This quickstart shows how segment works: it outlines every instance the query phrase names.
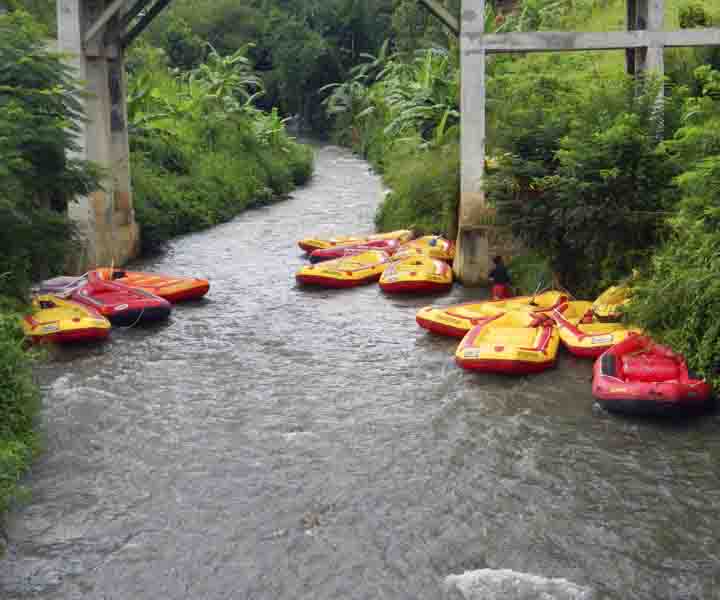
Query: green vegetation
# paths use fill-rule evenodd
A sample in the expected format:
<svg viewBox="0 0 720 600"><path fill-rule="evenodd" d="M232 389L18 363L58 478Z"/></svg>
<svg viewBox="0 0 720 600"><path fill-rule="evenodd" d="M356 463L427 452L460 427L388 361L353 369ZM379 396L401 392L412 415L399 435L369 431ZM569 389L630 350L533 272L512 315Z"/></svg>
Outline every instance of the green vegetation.
<svg viewBox="0 0 720 600"><path fill-rule="evenodd" d="M353 69L351 79L339 85L325 87L331 92L325 102L328 113L335 118L337 140L351 146L369 160L384 176L392 191L381 206L376 218L376 224L381 231L411 226L421 233L447 233L453 226L459 193L459 77L457 49L432 48L416 51L410 59L398 53L389 55L388 46L384 44L377 56L368 56L366 61Z"/></svg>
<svg viewBox="0 0 720 600"><path fill-rule="evenodd" d="M665 145L669 157L681 172L675 180L682 194L682 200L675 215L668 220L672 234L655 254L648 269L636 286L630 316L655 336L686 356L691 367L710 379L716 386L720 384L720 322L717 317L720 309L720 72L706 65L698 68L695 74L701 84L702 96L686 99L681 128Z"/></svg>
<svg viewBox="0 0 720 600"><path fill-rule="evenodd" d="M398 0L249 0L242 2L231 0L175 0L151 27L149 38L154 45L164 49L171 60L171 66L186 69L194 67L202 61L209 48L203 45L206 40L224 57L250 44L247 54L253 68L262 79L266 94L256 102L258 107L268 110L276 106L284 116L298 115L316 131L324 131L328 125L320 103L322 99L319 89L326 84L344 80L363 53L374 53L391 34L393 7Z"/></svg>
<svg viewBox="0 0 720 600"><path fill-rule="evenodd" d="M223 56L201 40L190 40L202 49L196 58L191 58L192 45L187 51L188 70L172 70L163 51L149 46L139 47L130 58L130 95L128 107L137 216L145 250L160 248L170 237L228 220L246 207L280 197L312 176L313 151L289 138L277 109L266 113L257 106L264 92L262 81L254 72L245 46ZM90 163L74 159L76 123L82 117L78 86L59 56L46 50L47 29L19 8L35 9L42 18L48 21L52 3L16 1L8 14L0 16L0 183L0 514L16 494L19 477L28 465L38 442L32 426L39 399L33 383L18 318L31 282L63 271L76 242L74 228L67 216L68 203L97 189L103 173Z"/></svg>
<svg viewBox="0 0 720 600"><path fill-rule="evenodd" d="M65 151L75 149L73 120L79 116L80 106L74 96L77 86L58 56L46 51L43 42L43 30L28 15L18 12L0 16L0 64L4 65L0 73L0 276L0 294L22 295L31 280L46 276L61 269L72 238L72 228L64 213L68 202L77 194L84 194L98 187L98 171L86 163L68 157Z"/></svg>
<svg viewBox="0 0 720 600"><path fill-rule="evenodd" d="M583 71L567 76L563 73L526 70L526 65L514 66L496 77L493 88L498 101L495 116L499 121L513 123L513 128L496 128L494 140L499 157L497 166L487 174L486 191L497 209L500 224L509 224L515 235L529 248L546 256L563 284L581 295L591 296L631 270L656 244L662 231L663 217L676 203L676 190L671 182L675 171L662 148L663 113L667 129L676 121L672 99L665 103L664 111L658 104L658 85L648 85L638 94L636 82L622 74L597 80Z"/></svg>
<svg viewBox="0 0 720 600"><path fill-rule="evenodd" d="M488 154L494 157L486 178L486 190L498 224L508 226L525 244L528 252L510 263L518 287L529 293L541 278L547 283L554 278L577 294L590 297L611 283L627 277L634 267L641 270L630 315L635 322L685 355L692 367L720 385L720 328L715 317L719 308L720 242L720 49L668 49L665 82L646 80L642 86L624 75L625 55L621 52L494 57L488 64ZM457 199L457 47L436 37L406 46L395 40L349 72L349 77L335 86L328 86L327 111L333 117L336 138L364 155L382 172L391 190L375 219L380 229L416 226L420 231L451 232ZM624 28L624 3L619 0L563 2L523 0L511 14L497 15L488 7L485 29L511 31L538 29L618 30ZM668 0L666 20L669 27L702 27L720 23L720 15L708 0ZM410 27L416 14L407 7L394 13L394 30Z"/></svg>
<svg viewBox="0 0 720 600"><path fill-rule="evenodd" d="M294 186L305 182L312 174L312 153L310 149L295 142L286 134L283 121L275 110L267 114L254 106L252 102L262 94L262 83L251 70L245 47L224 58L212 48L203 63L185 73L172 73L168 68L162 51L149 47L141 47L132 55L128 110L132 156L132 168L136 216L142 228L142 242L145 250L155 250L171 237L228 220L249 206L265 203L292 190Z"/></svg>
<svg viewBox="0 0 720 600"><path fill-rule="evenodd" d="M98 171L87 163L68 158L65 151L75 149L73 121L80 115L80 106L74 98L77 86L58 57L46 51L43 41L44 30L25 13L16 12L0 16L0 126L0 515L19 491L17 485L37 447L37 437L32 426L39 405L37 388L33 384L28 355L23 351L18 311L31 280L59 272L72 244L73 230L65 214L67 203L77 194L84 194L98 187Z"/></svg>
<svg viewBox="0 0 720 600"><path fill-rule="evenodd" d="M17 313L0 311L0 515L7 509L10 503L18 495L20 478L28 467L38 447L38 437L34 430L34 421L39 409L39 393L32 379L32 374L27 354L22 348L23 336L20 326Z"/></svg>

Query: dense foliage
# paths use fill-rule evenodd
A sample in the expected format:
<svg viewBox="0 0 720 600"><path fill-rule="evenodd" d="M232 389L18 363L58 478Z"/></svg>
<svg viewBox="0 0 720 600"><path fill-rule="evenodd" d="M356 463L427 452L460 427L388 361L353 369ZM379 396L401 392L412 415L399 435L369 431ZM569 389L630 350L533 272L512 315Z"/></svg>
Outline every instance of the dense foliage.
<svg viewBox="0 0 720 600"><path fill-rule="evenodd" d="M263 79L266 94L257 104L266 109L277 106L283 115L298 115L317 130L325 129L326 121L320 105L321 98L318 91L323 85L344 79L363 53L374 53L391 33L394 0L250 0L240 3L233 0L176 0L152 27L150 37L154 44L165 49L171 59L171 65L185 69L194 67L201 61L206 50L199 41L208 41L221 55L228 55L249 44L248 56L253 66Z"/></svg>
<svg viewBox="0 0 720 600"><path fill-rule="evenodd" d="M593 294L635 267L657 243L665 213L672 208L677 198L671 179L676 172L661 146L663 129L673 123L673 101L659 105L657 85L646 85L639 94L636 82L622 75L600 79L566 74L560 71L535 71L514 65L507 72L497 75L493 84L496 118L513 125L495 130L494 147L499 156L496 167L488 173L486 185L488 196L497 209L500 222L509 224L514 234L529 247L548 257L564 284L579 293Z"/></svg>
<svg viewBox="0 0 720 600"><path fill-rule="evenodd" d="M250 205L267 202L306 181L312 173L312 151L290 139L276 110L266 113L256 108L252 102L263 92L261 82L252 71L245 48L223 57L213 49L197 67L181 75L169 71L162 51L147 46L136 51L132 58L128 112L131 137L133 179L136 216L142 228L142 242L146 250L156 249L171 237L228 220Z"/></svg>
<svg viewBox="0 0 720 600"><path fill-rule="evenodd" d="M18 484L38 445L37 435L34 433L33 422L39 407L39 393L33 383L32 376L27 356L22 347L23 335L20 328L17 314L0 311L0 514L2 514L18 493Z"/></svg>
<svg viewBox="0 0 720 600"><path fill-rule="evenodd" d="M324 88L330 93L325 101L328 113L334 117L338 139L352 147L366 157L381 171L392 190L377 213L376 224L382 230L411 226L421 233L447 233L452 228L459 194L459 74L456 49L432 48L416 51L411 59L398 53L389 53L388 45L384 45L376 56L367 56L365 61L352 70L352 77L344 83Z"/></svg>
<svg viewBox="0 0 720 600"><path fill-rule="evenodd" d="M720 239L720 72L703 65L695 71L702 90L702 96L687 99L683 117L683 125L665 145L666 151L682 172L676 180L683 197L677 212L669 221L673 234L654 256L649 271L637 285L631 309L631 317L658 338L668 343L687 357L690 366L720 385Z"/></svg>
<svg viewBox="0 0 720 600"><path fill-rule="evenodd" d="M72 238L72 228L65 215L67 204L76 194L84 194L98 187L98 172L83 161L68 157L67 152L76 149L74 138L80 106L76 98L77 86L58 56L47 51L43 41L43 30L25 13L16 12L0 16L0 113L0 293L22 294L30 280L61 270Z"/></svg>

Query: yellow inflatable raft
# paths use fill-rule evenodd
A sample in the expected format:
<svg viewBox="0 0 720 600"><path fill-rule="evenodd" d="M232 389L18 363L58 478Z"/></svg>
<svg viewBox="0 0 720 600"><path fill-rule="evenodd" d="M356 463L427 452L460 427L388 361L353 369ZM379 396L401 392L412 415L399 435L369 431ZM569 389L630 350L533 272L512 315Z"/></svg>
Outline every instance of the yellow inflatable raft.
<svg viewBox="0 0 720 600"><path fill-rule="evenodd" d="M621 308L629 303L631 298L631 288L625 285L611 286L599 296L592 304L592 310L597 319L601 321L616 321L620 320L622 316L622 312Z"/></svg>
<svg viewBox="0 0 720 600"><path fill-rule="evenodd" d="M559 344L559 335L552 318L543 313L535 314L524 312L508 312L474 327L466 334L456 350L456 362L463 368L476 371L522 375L541 372L555 365Z"/></svg>
<svg viewBox="0 0 720 600"><path fill-rule="evenodd" d="M35 298L32 305L33 313L22 320L22 324L25 335L35 342L46 342L63 343L99 340L107 338L110 332L111 326L110 322L98 312L91 307L51 295L42 295Z"/></svg>
<svg viewBox="0 0 720 600"><path fill-rule="evenodd" d="M437 308L430 306L420 309L416 316L417 323L422 327L438 334L456 337L462 337L474 326L506 312L517 311L532 313L549 311L559 306L568 300L567 296L563 293L558 291L547 291L534 296L521 296L504 300L471 302L442 308Z"/></svg>
<svg viewBox="0 0 720 600"><path fill-rule="evenodd" d="M372 250L359 254L340 258L302 267L296 274L296 278L299 283L313 285L336 288L352 287L377 281L389 264L389 257L385 252L378 250Z"/></svg>
<svg viewBox="0 0 720 600"><path fill-rule="evenodd" d="M432 258L447 261L452 261L455 255L455 243L440 236L424 236L405 243L399 252L402 253L404 249L418 249Z"/></svg>
<svg viewBox="0 0 720 600"><path fill-rule="evenodd" d="M299 247L306 252L310 253L315 250L328 248L339 245L344 245L361 244L368 241L387 239L395 239L403 243L412 239L414 233L410 230L398 230L380 234L363 235L341 236L336 236L328 239L312 238L306 238L298 242Z"/></svg>
<svg viewBox="0 0 720 600"><path fill-rule="evenodd" d="M448 264L440 260L433 259L426 255L421 254L404 260L394 261L386 268L379 281L381 289L388 293L430 293L446 291L452 286L453 277L452 270Z"/></svg>
<svg viewBox="0 0 720 600"><path fill-rule="evenodd" d="M632 335L641 334L641 329L629 327L619 322L603 322L598 320L593 311L593 303L585 301L572 301L564 304L551 312L552 316L558 327L560 338L567 349L574 355L579 357L596 358L611 347Z"/></svg>

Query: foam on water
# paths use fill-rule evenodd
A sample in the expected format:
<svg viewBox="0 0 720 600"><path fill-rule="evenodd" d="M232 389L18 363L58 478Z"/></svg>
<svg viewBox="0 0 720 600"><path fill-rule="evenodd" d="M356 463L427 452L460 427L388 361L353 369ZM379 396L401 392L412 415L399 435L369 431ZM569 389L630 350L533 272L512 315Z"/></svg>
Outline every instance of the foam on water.
<svg viewBox="0 0 720 600"><path fill-rule="evenodd" d="M510 569L482 569L471 571L467 571L460 575L449 575L445 580L445 587L448 592L458 591L465 600L592 600L596 597L590 588L580 586L562 578L551 578L525 573L517 572Z"/></svg>

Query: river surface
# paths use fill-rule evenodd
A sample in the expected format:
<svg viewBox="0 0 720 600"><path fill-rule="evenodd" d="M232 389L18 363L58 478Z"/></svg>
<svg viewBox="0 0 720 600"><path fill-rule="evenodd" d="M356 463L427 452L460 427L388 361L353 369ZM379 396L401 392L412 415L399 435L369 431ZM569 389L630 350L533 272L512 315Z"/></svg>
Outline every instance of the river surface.
<svg viewBox="0 0 720 600"><path fill-rule="evenodd" d="M590 389L591 364L562 355L557 370L525 379L465 373L453 363L454 341L419 330L413 318L418 307L480 297L486 292L459 288L436 299L385 297L376 285L341 291L308 291L295 286L294 273L304 261L295 241L306 235L369 231L383 188L365 162L334 146L317 147L317 173L312 183L282 203L248 212L228 224L176 240L165 255L139 264L143 269L207 277L213 286L205 302L177 306L168 324L115 331L107 345L61 352L37 370L44 392L45 450L26 481L32 498L10 514L7 525L8 553L0 562L0 598L5 599L400 599L596 599L699 600L720 598L720 424L716 416L673 426L610 416L593 407Z"/></svg>

